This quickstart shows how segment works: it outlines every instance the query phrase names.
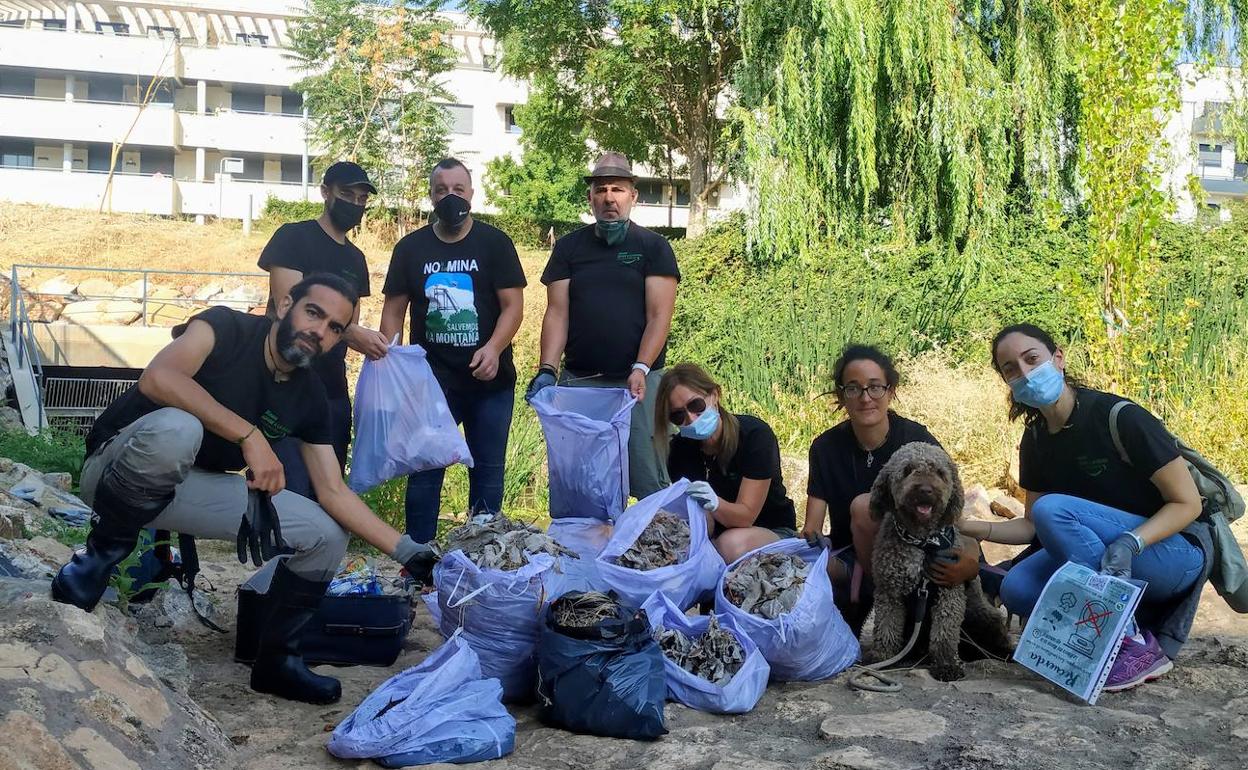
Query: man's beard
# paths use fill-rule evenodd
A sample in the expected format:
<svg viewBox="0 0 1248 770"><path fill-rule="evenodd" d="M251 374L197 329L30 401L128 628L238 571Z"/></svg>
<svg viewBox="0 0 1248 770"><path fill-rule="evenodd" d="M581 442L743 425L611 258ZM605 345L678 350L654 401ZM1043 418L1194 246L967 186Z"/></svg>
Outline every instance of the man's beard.
<svg viewBox="0 0 1248 770"><path fill-rule="evenodd" d="M286 363L298 368L306 369L320 356L320 339L312 334L295 332L289 314L279 321L276 336L276 347L279 355ZM303 340L311 344L317 352L310 352L299 345L297 340Z"/></svg>

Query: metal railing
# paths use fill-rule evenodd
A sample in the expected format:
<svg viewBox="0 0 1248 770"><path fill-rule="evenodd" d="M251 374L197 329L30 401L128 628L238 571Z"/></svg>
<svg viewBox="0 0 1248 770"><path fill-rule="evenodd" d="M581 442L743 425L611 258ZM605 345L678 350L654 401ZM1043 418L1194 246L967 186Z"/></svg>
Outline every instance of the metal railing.
<svg viewBox="0 0 1248 770"><path fill-rule="evenodd" d="M141 326L149 326L149 303L192 306L199 303L209 303L211 299L197 299L193 297L175 297L163 298L150 296L152 285L151 276L168 275L191 276L195 278L233 278L252 279L267 278L267 272L208 272L150 269L139 269L54 265L16 264L12 266L11 290L13 295L11 319L15 319L19 310L17 296L24 294L18 280L18 270L54 270L60 272L74 271L92 273L140 275L142 283L138 297L114 293L109 295L96 295L77 292L40 292L38 294L66 298L99 299L140 302L142 307ZM21 299L21 315L29 323L25 310L24 295ZM239 301L224 298L220 303L228 305ZM33 323L31 329L33 335Z"/></svg>
<svg viewBox="0 0 1248 770"><path fill-rule="evenodd" d="M42 363L34 338L34 327L26 308L25 297L22 292L18 277L18 264L11 267L10 286L10 311L9 328L15 359L10 365L10 375L16 378L23 369L29 371L34 391L37 399L37 426L45 425L46 421L41 387L43 379Z"/></svg>

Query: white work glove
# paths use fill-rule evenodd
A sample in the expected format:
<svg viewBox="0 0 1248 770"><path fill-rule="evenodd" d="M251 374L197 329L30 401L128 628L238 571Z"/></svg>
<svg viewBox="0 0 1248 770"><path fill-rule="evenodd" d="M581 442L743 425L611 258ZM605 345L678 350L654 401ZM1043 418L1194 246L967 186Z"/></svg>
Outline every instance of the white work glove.
<svg viewBox="0 0 1248 770"><path fill-rule="evenodd" d="M695 481L690 483L687 489L688 496L698 503L705 510L712 513L719 507L720 499L708 482L702 481Z"/></svg>

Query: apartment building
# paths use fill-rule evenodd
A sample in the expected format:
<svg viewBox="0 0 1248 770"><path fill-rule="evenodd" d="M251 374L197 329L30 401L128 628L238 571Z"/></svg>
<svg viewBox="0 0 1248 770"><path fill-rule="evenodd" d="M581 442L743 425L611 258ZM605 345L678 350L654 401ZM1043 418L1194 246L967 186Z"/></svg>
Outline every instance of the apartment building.
<svg viewBox="0 0 1248 770"><path fill-rule="evenodd" d="M1248 199L1248 151L1238 154L1227 122L1233 102L1242 95L1240 70L1224 68L1202 70L1192 65L1184 65L1179 70L1183 82L1181 108L1171 118L1166 130L1170 156L1167 183L1176 203L1175 217L1184 220L1194 219L1201 209L1225 219L1230 217L1228 203Z"/></svg>
<svg viewBox="0 0 1248 770"><path fill-rule="evenodd" d="M0 199L69 207L100 207L112 166L111 210L173 216L241 218L248 207L258 216L267 198L319 200L316 143L309 137L302 96L292 87L301 77L285 54L290 24L302 11L298 0L177 0L74 2L67 0L0 0ZM455 28L450 41L460 56L456 68L443 76L454 101L448 104L451 151L474 171L477 210L485 210L485 162L504 154L520 154L513 108L527 100L527 84L503 76L497 67L499 53L492 38L464 14L449 13ZM685 226L688 212L688 184L649 177L639 182L640 198L634 217L641 224ZM742 202L740 191L730 189L716 205L727 209ZM112 164L112 146L124 138L124 149Z"/></svg>

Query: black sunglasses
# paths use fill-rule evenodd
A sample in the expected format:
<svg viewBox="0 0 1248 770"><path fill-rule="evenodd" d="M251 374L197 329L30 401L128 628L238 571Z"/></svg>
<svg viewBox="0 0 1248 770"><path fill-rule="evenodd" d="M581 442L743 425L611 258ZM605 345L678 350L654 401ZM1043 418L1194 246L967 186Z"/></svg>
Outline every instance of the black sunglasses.
<svg viewBox="0 0 1248 770"><path fill-rule="evenodd" d="M672 424L678 426L683 426L690 412L700 414L704 412L706 408L706 403L704 399L700 397L695 397L688 402L684 408L675 409L669 412L669 419Z"/></svg>

